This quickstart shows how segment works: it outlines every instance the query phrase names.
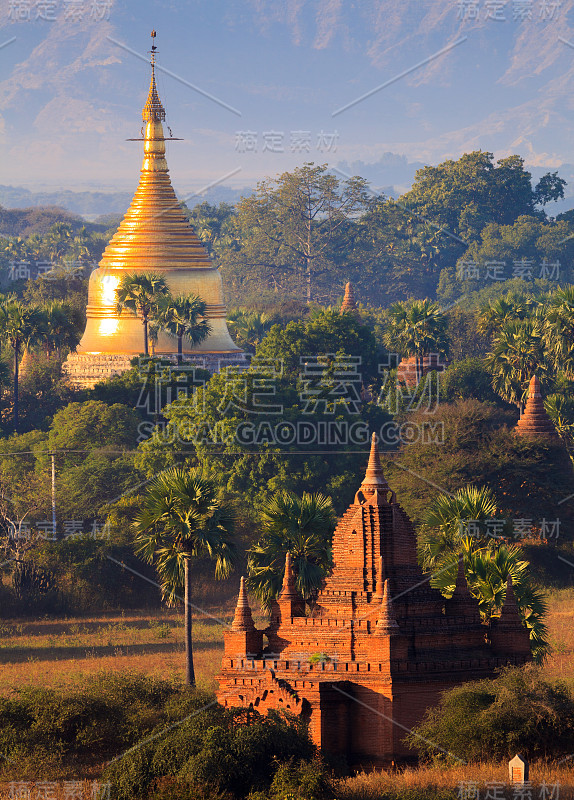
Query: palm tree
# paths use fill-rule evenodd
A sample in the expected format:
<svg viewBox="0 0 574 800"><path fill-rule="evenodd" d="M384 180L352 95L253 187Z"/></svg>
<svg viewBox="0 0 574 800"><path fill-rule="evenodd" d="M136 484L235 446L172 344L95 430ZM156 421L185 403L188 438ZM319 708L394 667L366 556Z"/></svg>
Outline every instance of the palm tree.
<svg viewBox="0 0 574 800"><path fill-rule="evenodd" d="M495 334L510 322L520 321L530 317L534 312L536 305L536 300L515 292L509 292L492 301L481 309L478 321L479 332L491 335Z"/></svg>
<svg viewBox="0 0 574 800"><path fill-rule="evenodd" d="M545 357L542 333L542 320L538 317L528 319L511 321L501 328L493 341L493 350L485 357L485 362L492 374L492 384L495 391L506 400L517 405L521 414L531 377L536 374L541 381L548 377L549 370Z"/></svg>
<svg viewBox="0 0 574 800"><path fill-rule="evenodd" d="M265 312L249 311L243 308L237 308L228 314L227 320L242 347L247 347L250 351L255 352L257 346L276 322L275 316Z"/></svg>
<svg viewBox="0 0 574 800"><path fill-rule="evenodd" d="M424 356L433 353L445 356L448 348L447 320L437 303L431 301L427 298L423 300L415 300L394 303L388 310L388 321L384 336L386 345L391 348L395 348L404 356L415 356L416 362L416 382L419 383L422 376L422 365Z"/></svg>
<svg viewBox="0 0 574 800"><path fill-rule="evenodd" d="M477 600L482 618L487 622L500 614L506 595L507 580L511 578L518 605L525 625L529 631L531 645L535 659L541 661L548 649L544 619L547 609L543 594L532 587L529 574L529 566L520 547L514 544L508 544L502 539L489 537L486 524L497 516L496 499L490 488L467 486L450 495L440 495L433 501L424 518L423 534L419 550L423 568L433 573L430 583L446 597L451 597L455 589L459 554L463 554L466 577L470 592Z"/></svg>
<svg viewBox="0 0 574 800"><path fill-rule="evenodd" d="M187 338L191 343L192 347L198 345L208 337L212 328L205 318L207 306L205 302L195 295L182 295L175 297L166 294L158 301L155 313L155 324L177 337L178 345L177 364L181 365L183 358L183 337Z"/></svg>
<svg viewBox="0 0 574 800"><path fill-rule="evenodd" d="M232 538L235 517L230 508L219 500L215 486L199 469L187 471L175 466L158 475L149 485L133 524L136 535L135 550L148 562L156 565L164 599L171 603L181 598L181 587L184 591L184 603L186 667L186 683L195 686L192 640L192 620L190 594L191 565L194 559L208 557L215 561L215 578L226 578L234 567L237 555L235 543Z"/></svg>
<svg viewBox="0 0 574 800"><path fill-rule="evenodd" d="M569 378L574 378L574 286L559 287L550 297L546 313L544 329L544 340L548 351L556 367L565 371Z"/></svg>
<svg viewBox="0 0 574 800"><path fill-rule="evenodd" d="M47 355L57 352L60 361L63 347L74 351L81 337L82 322L76 309L69 304L61 301L54 301L43 308L46 321L46 330L45 335Z"/></svg>
<svg viewBox="0 0 574 800"><path fill-rule="evenodd" d="M149 356L148 343L148 323L156 308L159 298L164 297L170 293L164 277L151 272L150 273L130 274L123 276L117 289L117 310L119 314L125 308L140 316L143 322L144 340L144 355Z"/></svg>
<svg viewBox="0 0 574 800"><path fill-rule="evenodd" d="M286 554L290 551L297 576L297 588L305 600L312 600L332 565L331 544L336 518L331 499L325 495L304 493L302 497L290 492L283 491L274 496L262 509L260 514L263 534L258 543L248 550L248 586L266 608L277 597L282 585Z"/></svg>
<svg viewBox="0 0 574 800"><path fill-rule="evenodd" d="M0 307L0 331L13 350L14 366L13 388L14 406L13 416L15 429L17 432L19 421L19 361L22 348L31 346L41 338L45 331L45 316L38 307L32 305L28 306L10 297Z"/></svg>

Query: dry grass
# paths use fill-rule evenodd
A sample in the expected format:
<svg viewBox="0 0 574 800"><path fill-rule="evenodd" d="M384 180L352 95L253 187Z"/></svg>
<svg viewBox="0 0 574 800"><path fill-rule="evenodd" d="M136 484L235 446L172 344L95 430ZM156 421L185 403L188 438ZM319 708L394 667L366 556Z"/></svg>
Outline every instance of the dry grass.
<svg viewBox="0 0 574 800"><path fill-rule="evenodd" d="M408 791L410 799L415 791L426 792L425 797L440 792L444 793L450 791L458 795L461 784L478 783L480 797L485 798L490 783L490 798L499 798L502 791L506 798L515 798L514 789L508 787L508 764L485 764L451 767L428 767L410 768L403 771L389 772L380 771L362 774L340 781L337 787L337 800L377 800L381 798L396 797ZM574 800L574 770L564 766L554 766L550 764L535 763L531 766L530 775L532 790L530 797L527 793L522 796L523 800L537 800L541 797L540 788L544 783L548 788L544 800ZM504 791L499 787L497 795L493 785L505 786ZM550 792L558 784L558 797L555 789L552 798Z"/></svg>
<svg viewBox="0 0 574 800"><path fill-rule="evenodd" d="M562 680L574 689L574 589L568 588L550 593L548 597L549 605L548 627L549 631L549 638L552 648L552 652L545 666L545 672L548 678L554 680Z"/></svg>
<svg viewBox="0 0 574 800"><path fill-rule="evenodd" d="M183 617L176 611L157 611L61 620L43 620L34 622L6 621L0 624L0 695L6 696L13 689L28 684L61 689L82 684L86 677L102 670L125 672L129 670L165 678L183 680L184 674ZM223 626L215 620L197 616L193 624L194 661L199 681L207 688L213 688L214 678L220 666L223 646ZM228 611L224 611L223 622L231 619Z"/></svg>

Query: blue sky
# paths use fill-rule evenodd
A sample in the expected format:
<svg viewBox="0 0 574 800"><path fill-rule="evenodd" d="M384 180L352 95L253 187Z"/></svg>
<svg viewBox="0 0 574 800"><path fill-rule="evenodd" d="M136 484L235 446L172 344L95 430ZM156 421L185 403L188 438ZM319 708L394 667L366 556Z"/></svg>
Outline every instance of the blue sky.
<svg viewBox="0 0 574 800"><path fill-rule="evenodd" d="M217 182L240 189L306 161L339 165L372 179L377 186L407 187L416 165L458 157L462 152L480 147L501 156L520 152L537 173L560 166L566 177L573 173L574 49L574 0L403 0L225 0L186 2L95 0L0 0L0 53L0 132L2 151L0 183L39 189L132 190L141 164L141 144L124 141L139 134L142 108L149 82L149 68L142 58L149 51L151 27L158 31L159 64L175 76L159 71L158 82L173 134L185 140L169 145L168 160L175 188L183 195ZM378 91L333 117L335 111L385 83ZM239 111L240 116L195 90L193 86Z"/></svg>

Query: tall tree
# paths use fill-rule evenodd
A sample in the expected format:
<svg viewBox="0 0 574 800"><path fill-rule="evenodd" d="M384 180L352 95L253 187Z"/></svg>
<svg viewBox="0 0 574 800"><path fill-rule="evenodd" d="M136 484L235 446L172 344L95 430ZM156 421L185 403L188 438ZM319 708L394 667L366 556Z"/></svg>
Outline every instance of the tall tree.
<svg viewBox="0 0 574 800"><path fill-rule="evenodd" d="M159 299L168 295L169 291L165 278L152 272L136 274L127 274L123 276L117 289L117 308L119 314L125 308L140 316L143 324L144 340L144 355L149 356L148 339L148 324L155 311Z"/></svg>
<svg viewBox="0 0 574 800"><path fill-rule="evenodd" d="M267 607L277 596L282 584L286 554L290 552L297 577L297 587L303 598L309 600L314 597L331 566L331 542L336 520L336 516L330 499L324 495L304 493L302 497L290 492L279 492L261 510L262 537L248 552L248 585L258 599Z"/></svg>
<svg viewBox="0 0 574 800"><path fill-rule="evenodd" d="M195 559L209 557L215 561L215 578L226 578L237 560L236 545L232 538L234 516L230 508L220 501L214 484L199 470L188 471L178 468L171 468L160 474L150 483L144 496L142 506L133 523L136 536L136 552L155 565L157 569L163 596L171 603L180 598L181 587L184 589L184 602L186 666L186 684L195 685L192 640L191 567Z"/></svg>
<svg viewBox="0 0 574 800"><path fill-rule="evenodd" d="M178 345L177 364L181 364L183 360L183 341L184 337L188 339L193 347L198 345L209 336L211 329L210 325L205 317L207 306L205 302L195 295L180 295L176 297L167 294L159 299L154 314L157 325L177 338Z"/></svg>
<svg viewBox="0 0 574 800"><path fill-rule="evenodd" d="M369 204L366 180L356 177L342 181L330 172L327 166L308 163L290 172L284 173L274 180L266 180L258 184L255 194L241 200L238 206L235 224L241 235L241 244L237 253L230 255L231 259L239 260L244 266L257 267L269 281L277 274L291 274L302 279L307 303L313 300L317 276L330 272L349 242L349 226Z"/></svg>
<svg viewBox="0 0 574 800"><path fill-rule="evenodd" d="M40 308L33 306L27 306L20 302L9 298L0 307L0 331L7 342L8 341L13 352L14 373L13 378L13 412L14 428L18 430L19 420L19 361L23 348L31 346L41 338L45 331L45 317Z"/></svg>

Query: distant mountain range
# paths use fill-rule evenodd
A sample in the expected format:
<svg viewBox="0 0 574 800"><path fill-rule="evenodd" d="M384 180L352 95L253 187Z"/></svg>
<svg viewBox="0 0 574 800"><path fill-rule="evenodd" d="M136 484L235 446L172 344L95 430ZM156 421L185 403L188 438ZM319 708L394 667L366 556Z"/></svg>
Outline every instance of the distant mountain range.
<svg viewBox="0 0 574 800"><path fill-rule="evenodd" d="M19 0L0 0L0 137L3 183L51 196L70 190L75 194L57 201L81 213L95 214L125 207L141 164L140 144L124 141L138 135L150 75L146 62L151 27L158 29L159 89L175 137L185 140L171 144L167 155L175 185L196 190L209 186L234 193L305 161L366 165L377 185L403 190L417 164L434 163L480 147L499 156L521 153L531 168L554 169L573 163L574 93L574 0L280 0L228 0L223 4L194 0L183 3L141 0L137 4L83 0L83 14L68 14L70 4ZM245 133L250 133L253 146L244 147ZM301 148L301 133L309 134Z"/></svg>

